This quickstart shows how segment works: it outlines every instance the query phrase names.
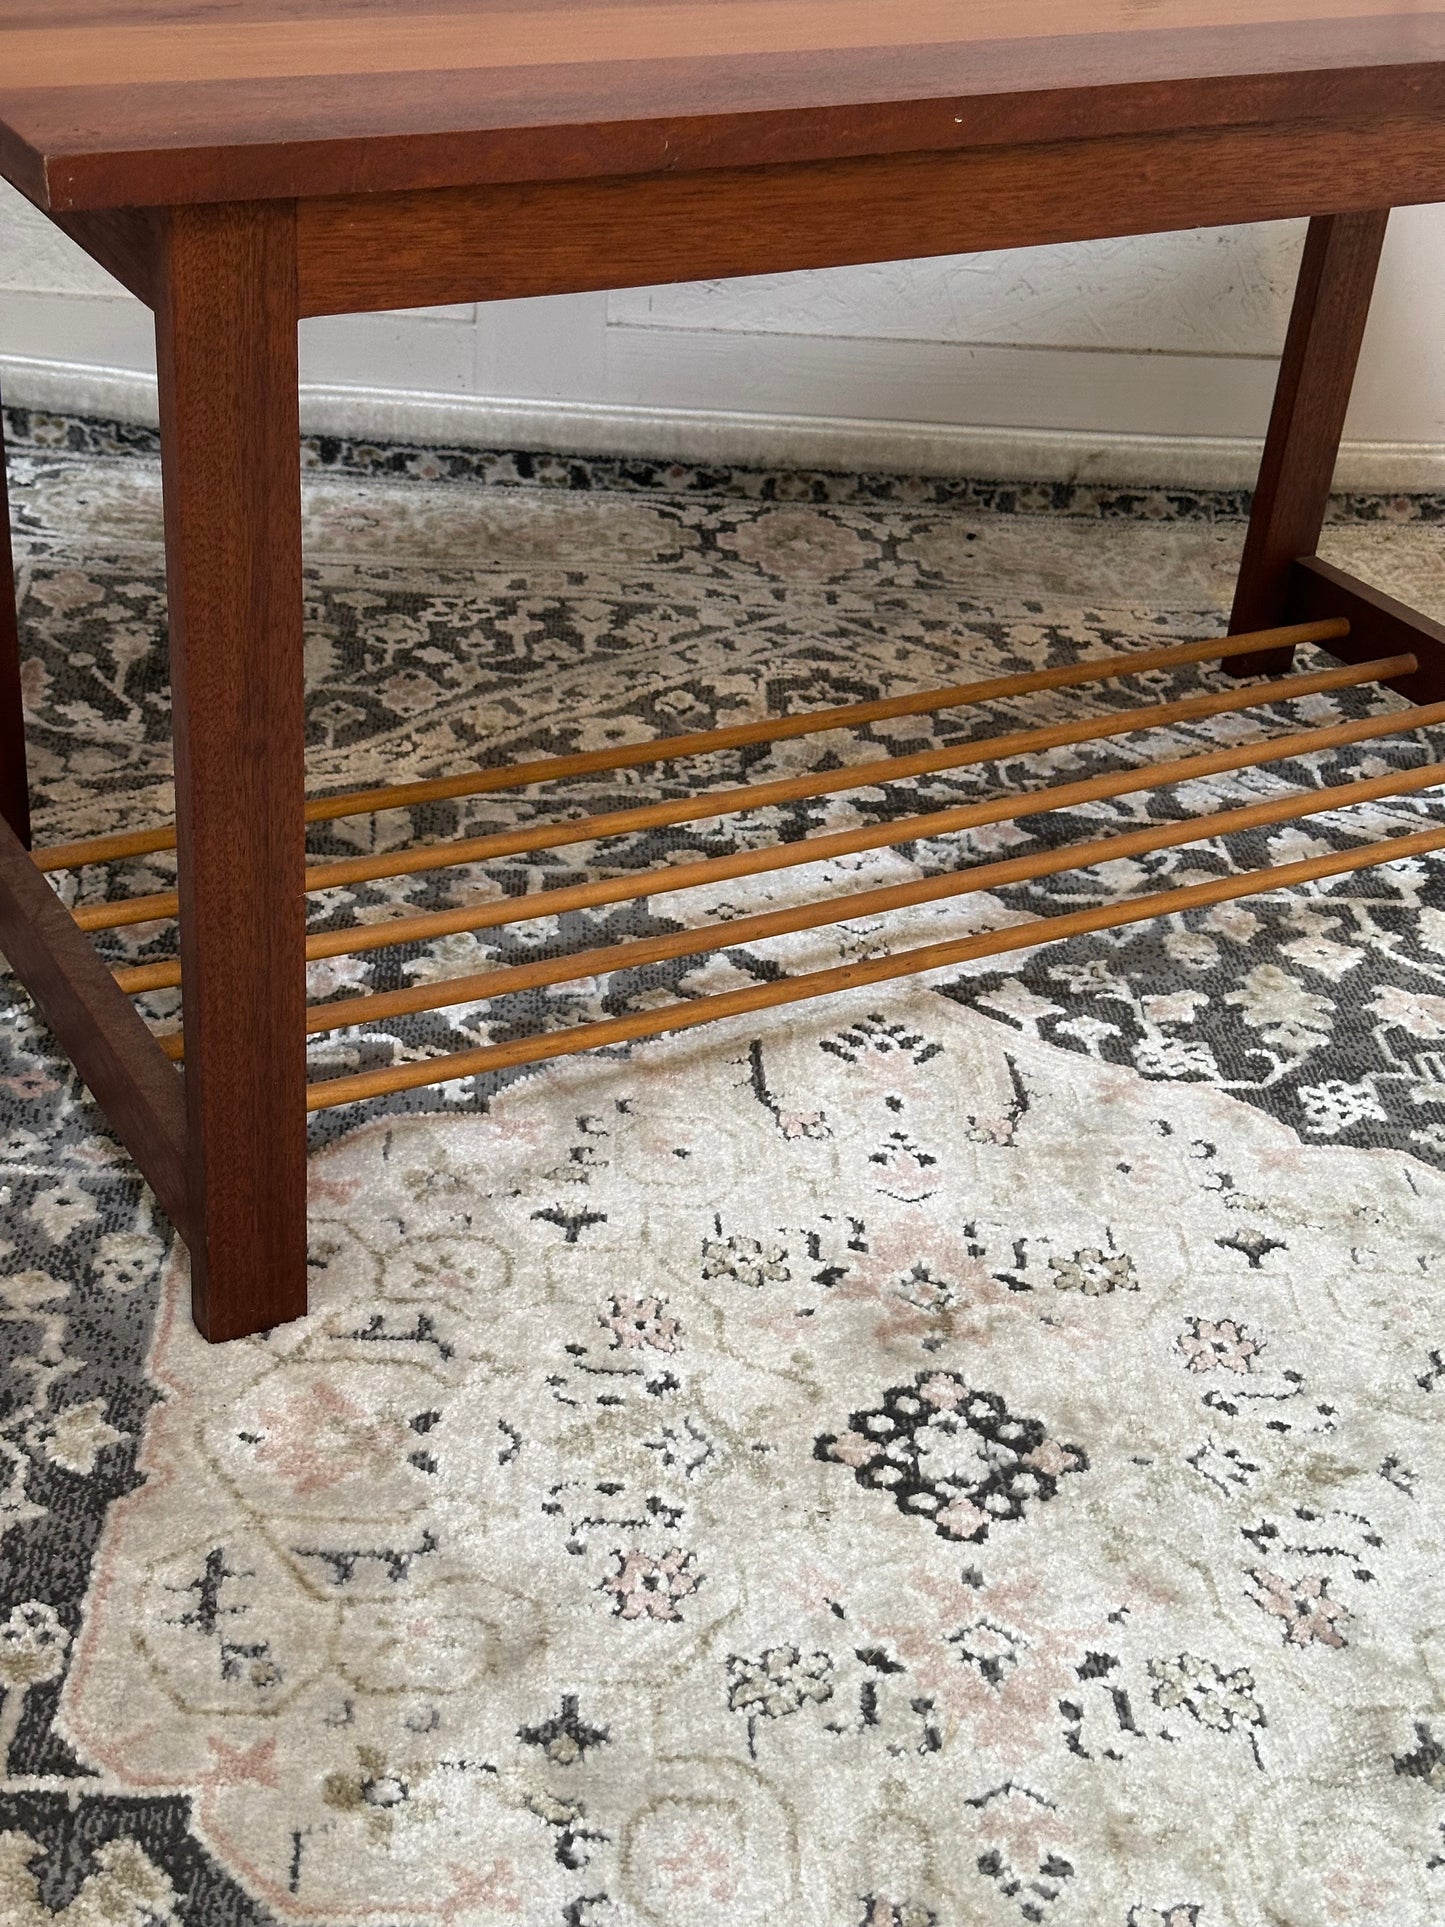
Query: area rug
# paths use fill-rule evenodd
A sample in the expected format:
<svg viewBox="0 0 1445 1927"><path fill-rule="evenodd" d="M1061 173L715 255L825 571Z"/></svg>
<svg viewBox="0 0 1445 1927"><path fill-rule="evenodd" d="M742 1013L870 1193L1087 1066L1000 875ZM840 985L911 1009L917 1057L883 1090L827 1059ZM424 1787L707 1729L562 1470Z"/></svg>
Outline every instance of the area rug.
<svg viewBox="0 0 1445 1927"><path fill-rule="evenodd" d="M19 992L3 1012L5 1464L0 1612L0 1920L79 1927L782 1923L787 1927L1312 1927L1445 1918L1440 1271L1445 1190L1445 869L1418 861L645 1045L327 1114L314 1136L311 1316L264 1339L209 1349L188 1324L184 1254ZM579 748L1216 632L1243 524L1237 497L789 475L313 443L307 451L311 767L317 788ZM71 836L165 813L168 764L156 456L143 432L14 415L12 459L41 837ZM1417 828L1442 805L1414 799L557 991L339 1034L316 1045L314 1075L413 1057ZM362 886L318 902L317 926L689 858L1244 738L1258 722L1227 719L465 873ZM312 996L343 995L953 866L960 845L922 845L698 893L313 970ZM719 785L1142 700L1113 684L715 758ZM328 826L313 847L341 853L679 793L697 772L664 766L536 794ZM1029 822L1045 843L1442 755L1424 735ZM1427 607L1445 604L1438 500L1341 502L1329 552ZM1279 705L1269 726L1326 722L1391 699L1342 694ZM81 878L85 895L165 885L159 862ZM115 956L162 954L167 933L141 926ZM997 828L963 843L965 858L1028 842Z"/></svg>

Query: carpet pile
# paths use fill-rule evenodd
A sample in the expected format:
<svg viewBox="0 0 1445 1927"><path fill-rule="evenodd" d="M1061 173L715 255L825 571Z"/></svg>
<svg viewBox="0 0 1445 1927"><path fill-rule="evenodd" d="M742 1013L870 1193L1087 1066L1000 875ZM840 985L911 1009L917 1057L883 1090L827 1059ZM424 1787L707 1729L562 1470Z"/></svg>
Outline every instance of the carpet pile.
<svg viewBox="0 0 1445 1927"><path fill-rule="evenodd" d="M185 1254L13 982L1 1007L0 1919L19 1927L496 1927L1018 1927L1425 1927L1445 1916L1442 1241L1445 1201L1445 866L1423 859L658 1041L320 1115L313 1130L311 1315L265 1338L208 1349L188 1324ZM306 449L309 759L317 790L594 747L1218 632L1247 505L1222 495L777 474L313 442ZM145 432L15 413L8 424L40 840L96 833L167 814L169 762L158 462ZM1417 829L1445 808L1426 795L589 982L318 1038L313 1076L406 1060ZM1422 733L837 863L312 966L312 998L382 989L872 885L1441 756ZM687 860L1351 716L1394 699L1352 692L559 852L337 890L315 901L316 928ZM720 787L1221 685L1208 667L710 757L700 774ZM672 765L315 827L314 853L346 855L684 793L700 770ZM1326 553L1427 607L1445 606L1440 499L1340 501ZM62 881L76 899L170 883L161 858ZM110 939L117 962L166 954L168 932L144 925Z"/></svg>

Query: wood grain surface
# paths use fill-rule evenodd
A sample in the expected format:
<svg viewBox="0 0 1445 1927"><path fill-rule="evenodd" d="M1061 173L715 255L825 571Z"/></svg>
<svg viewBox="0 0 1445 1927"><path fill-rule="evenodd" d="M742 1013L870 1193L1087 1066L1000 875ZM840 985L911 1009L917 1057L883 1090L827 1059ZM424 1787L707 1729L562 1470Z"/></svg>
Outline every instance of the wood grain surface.
<svg viewBox="0 0 1445 1927"><path fill-rule="evenodd" d="M1230 29L1259 24L1259 0L1161 0L1145 12L1135 0L968 0L913 0L883 8L874 0L645 0L575 0L571 6L484 5L288 11L280 20L268 6L232 10L223 18L197 5L153 7L140 19L102 3L78 21L9 26L6 50L7 85L18 90L71 86L107 87L170 82L397 74L402 72L584 66L610 61L817 53L1056 38L1078 32L1129 34L1169 27ZM1279 19L1304 16L1312 26L1331 19L1400 18L1399 0L1309 0L1309 4L1270 8Z"/></svg>
<svg viewBox="0 0 1445 1927"><path fill-rule="evenodd" d="M152 209L114 209L51 214L55 223L130 292L151 307L155 306L161 235L159 217Z"/></svg>
<svg viewBox="0 0 1445 1927"><path fill-rule="evenodd" d="M23 846L30 846L31 833L17 604L12 551L3 421L0 416L0 815Z"/></svg>
<svg viewBox="0 0 1445 1927"><path fill-rule="evenodd" d="M1388 211L1375 210L1316 218L1308 231L1233 603L1230 630L1241 633L1280 623L1289 604L1291 571L1295 559L1314 554L1322 528L1388 219ZM1231 674L1280 674L1291 664L1291 648L1236 658Z"/></svg>
<svg viewBox="0 0 1445 1927"><path fill-rule="evenodd" d="M1416 705L1430 705L1445 697L1445 625L1320 558L1310 554L1296 559L1289 569L1286 606L1304 620L1343 616L1349 621L1349 633L1330 644L1331 651L1349 661L1361 662L1380 649L1400 650L1414 656L1418 666L1413 673L1389 680L1389 686Z"/></svg>
<svg viewBox="0 0 1445 1927"><path fill-rule="evenodd" d="M294 211L285 203L180 209L166 221L158 295L157 328L175 765L180 936L190 1054L186 1083L192 1217L192 1296L197 1325L211 1339L264 1329L305 1310L304 949L304 767L300 499Z"/></svg>
<svg viewBox="0 0 1445 1927"><path fill-rule="evenodd" d="M1382 0L980 0L560 0L467 0L409 9L395 0L237 0L224 8L199 0L0 0L0 168L36 201L57 209L341 192L786 162L1104 133L1437 112L1445 99L1445 8Z"/></svg>
<svg viewBox="0 0 1445 1927"><path fill-rule="evenodd" d="M175 1227L189 1242L195 1229L187 1171L184 1084L131 1003L119 990L110 970L78 929L7 823L0 819L0 945L12 970L31 993L61 1045L146 1178Z"/></svg>
<svg viewBox="0 0 1445 1927"><path fill-rule="evenodd" d="M913 152L767 168L751 167L307 199L299 204L300 303L304 315L535 295L833 266L1445 200L1445 112L1428 117L1104 136L936 153Z"/></svg>

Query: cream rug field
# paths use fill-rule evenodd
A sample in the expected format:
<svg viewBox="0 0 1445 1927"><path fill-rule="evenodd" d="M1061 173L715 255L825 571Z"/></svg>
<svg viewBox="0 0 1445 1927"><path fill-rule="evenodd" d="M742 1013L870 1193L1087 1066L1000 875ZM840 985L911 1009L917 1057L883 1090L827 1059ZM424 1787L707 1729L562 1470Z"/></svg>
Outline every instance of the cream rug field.
<svg viewBox="0 0 1445 1927"><path fill-rule="evenodd" d="M0 1921L20 1927L495 1927L1332 1927L1445 1920L1445 1331L1445 901L1439 864L1405 863L1322 887L327 1119L312 1164L313 1313L267 1338L208 1349L188 1324L184 1255L18 994L4 1013L4 1540L0 1547ZM313 768L321 785L591 743L1202 633L1217 626L1242 505L1230 499L684 471L321 446L309 452ZM165 807L164 690L154 456L141 436L24 418L12 423L39 788L50 835ZM560 1022L1417 826L1439 804L1413 801L718 958L386 1027L317 1046L317 1075ZM606 860L630 868L1164 753L1158 736L642 840ZM1419 738L1031 824L1051 841L1440 753ZM1332 552L1439 601L1438 503L1345 503ZM587 852L336 895L317 920L592 874ZM782 900L777 879L532 927L559 948ZM999 726L1003 708L719 761L717 781ZM321 997L520 955L516 938L402 953L312 984ZM813 888L855 888L957 863L960 849L916 845L807 876ZM423 828L488 827L560 810L559 796L488 800ZM602 778L566 806L669 793L690 771ZM1353 696L1281 707L1275 727L1351 713ZM418 828L383 819L328 830L373 848ZM1140 696L1099 690L1050 698L1049 717ZM1176 755L1257 724L1171 733Z"/></svg>

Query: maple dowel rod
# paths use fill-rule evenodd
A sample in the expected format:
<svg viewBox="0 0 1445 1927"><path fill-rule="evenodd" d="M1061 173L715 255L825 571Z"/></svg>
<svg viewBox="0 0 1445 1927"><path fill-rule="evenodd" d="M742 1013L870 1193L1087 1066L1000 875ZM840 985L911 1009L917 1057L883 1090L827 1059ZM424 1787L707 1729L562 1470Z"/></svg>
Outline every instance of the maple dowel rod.
<svg viewBox="0 0 1445 1927"><path fill-rule="evenodd" d="M1299 862L1262 869L1059 916L1033 919L1011 928L806 973L682 1003L491 1046L312 1083L306 1100L309 1112L694 1027L711 1022L1094 932L1285 888L1445 848L1445 826Z"/></svg>
<svg viewBox="0 0 1445 1927"><path fill-rule="evenodd" d="M307 939L307 960L366 952L506 924L645 895L660 895L967 829L1127 795L1180 782L1328 750L1400 732L1398 715L1374 716L1136 768L1112 771L1068 784L1010 794L941 811L803 839L759 851L747 851L516 899L508 898L313 935ZM177 959L118 969L116 982L131 995L176 986L182 981ZM1445 722L1445 702L1409 711L1411 730Z"/></svg>
<svg viewBox="0 0 1445 1927"><path fill-rule="evenodd" d="M1414 655L1399 655L1286 678L1238 691L1225 691L1020 731L903 756L885 757L833 770L681 798L590 817L357 858L313 864L306 872L306 892L460 866L521 852L553 848L863 788L1065 746L1102 741L1139 731L1224 714L1410 673L1418 666ZM80 928L94 930L168 919L177 913L176 893L166 892L81 906L72 912Z"/></svg>
<svg viewBox="0 0 1445 1927"><path fill-rule="evenodd" d="M605 749L310 799L305 808L308 823L545 783L569 777L701 755L943 709L1001 700L1036 691L1079 685L1198 662L1222 660L1256 649L1324 642L1349 634L1348 618L1331 618L1244 635L1165 647L859 703ZM149 829L69 842L34 852L37 867L49 871L161 852L175 847L173 822Z"/></svg>
<svg viewBox="0 0 1445 1927"><path fill-rule="evenodd" d="M968 869L739 918L474 975L307 1007L305 1029L315 1034L498 997L526 989L567 982L758 941L872 915L973 894L1163 849L1175 849L1279 822L1294 821L1386 797L1409 794L1445 782L1445 764L1435 764L1321 790L1301 792L1179 823L1163 824ZM166 1055L177 1062L184 1054L180 1032L162 1038Z"/></svg>
<svg viewBox="0 0 1445 1927"><path fill-rule="evenodd" d="M551 823L367 857L314 864L307 871L308 892L589 842L858 789L1076 743L1087 743L1177 721L1259 706L1272 686L1284 697L1281 683L1236 691L1225 691L1058 725L1046 725L907 755L878 758L828 771L815 772ZM1415 658L1400 656L1360 665L1346 665L1291 680L1300 696L1410 672Z"/></svg>

